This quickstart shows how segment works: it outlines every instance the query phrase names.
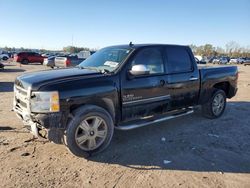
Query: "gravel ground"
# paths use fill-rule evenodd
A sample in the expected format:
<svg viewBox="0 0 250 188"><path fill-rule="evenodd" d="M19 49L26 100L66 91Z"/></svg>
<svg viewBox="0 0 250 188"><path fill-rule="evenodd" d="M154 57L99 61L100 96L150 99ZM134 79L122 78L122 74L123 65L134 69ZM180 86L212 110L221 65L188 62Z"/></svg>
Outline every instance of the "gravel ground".
<svg viewBox="0 0 250 188"><path fill-rule="evenodd" d="M114 137L109 148L98 155L87 160L73 156L63 145L58 145L41 140L32 140L32 135L24 128L22 123L11 110L13 95L13 82L16 76L25 72L48 69L41 65L25 65L19 66L12 62L5 62L5 70L0 70L0 183L0 187L125 187L246 187L250 187L250 87L250 66L239 66L240 73L238 86L239 90L236 97L229 100L225 113L221 118L214 120L205 119L201 115L199 110L191 115L149 126L125 132L115 131Z"/></svg>

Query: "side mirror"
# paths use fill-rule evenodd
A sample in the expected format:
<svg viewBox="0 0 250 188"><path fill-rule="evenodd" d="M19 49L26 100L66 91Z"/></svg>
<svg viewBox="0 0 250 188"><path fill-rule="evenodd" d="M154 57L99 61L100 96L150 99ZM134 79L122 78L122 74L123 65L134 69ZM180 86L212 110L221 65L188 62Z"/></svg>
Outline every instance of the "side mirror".
<svg viewBox="0 0 250 188"><path fill-rule="evenodd" d="M133 68L129 71L130 74L134 76L147 75L150 73L149 69L144 65L140 64L139 65L135 65L131 67Z"/></svg>

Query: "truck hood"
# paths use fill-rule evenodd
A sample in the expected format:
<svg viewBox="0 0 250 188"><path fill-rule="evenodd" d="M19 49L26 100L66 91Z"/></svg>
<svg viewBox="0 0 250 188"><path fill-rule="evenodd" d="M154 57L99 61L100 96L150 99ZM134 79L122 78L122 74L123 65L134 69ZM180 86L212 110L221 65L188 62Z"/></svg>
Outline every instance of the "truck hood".
<svg viewBox="0 0 250 188"><path fill-rule="evenodd" d="M93 77L97 77L102 75L102 73L93 70L76 68L68 68L64 69L60 69L41 71L37 72L27 73L17 77L15 81L15 85L16 85L23 88L27 90L30 86L33 90L37 90L41 85L45 85L47 83L66 80L71 79L86 77L87 78Z"/></svg>

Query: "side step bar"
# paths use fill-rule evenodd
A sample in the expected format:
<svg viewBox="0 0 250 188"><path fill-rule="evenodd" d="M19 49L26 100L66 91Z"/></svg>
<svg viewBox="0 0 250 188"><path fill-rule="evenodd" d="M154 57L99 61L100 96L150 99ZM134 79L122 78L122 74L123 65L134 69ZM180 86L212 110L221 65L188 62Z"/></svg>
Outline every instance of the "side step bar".
<svg viewBox="0 0 250 188"><path fill-rule="evenodd" d="M137 123L129 124L131 125L116 126L115 128L119 130L129 130L145 126L164 121L176 118L187 115L191 114L195 111L192 109L188 109L187 111L180 113L176 113L175 115L171 115L149 121L140 123L138 121L138 125Z"/></svg>

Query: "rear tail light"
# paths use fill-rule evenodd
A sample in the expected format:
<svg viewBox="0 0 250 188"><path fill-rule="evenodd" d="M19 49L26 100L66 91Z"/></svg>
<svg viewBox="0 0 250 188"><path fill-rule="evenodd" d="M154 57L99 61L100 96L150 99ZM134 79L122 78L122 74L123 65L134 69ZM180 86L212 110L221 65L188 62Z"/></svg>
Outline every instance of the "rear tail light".
<svg viewBox="0 0 250 188"><path fill-rule="evenodd" d="M18 55L14 55L14 60L16 60L17 61L19 56Z"/></svg>
<svg viewBox="0 0 250 188"><path fill-rule="evenodd" d="M66 61L66 67L70 66L71 64L71 62L68 58Z"/></svg>

